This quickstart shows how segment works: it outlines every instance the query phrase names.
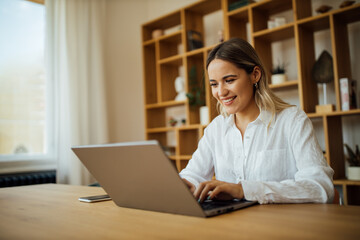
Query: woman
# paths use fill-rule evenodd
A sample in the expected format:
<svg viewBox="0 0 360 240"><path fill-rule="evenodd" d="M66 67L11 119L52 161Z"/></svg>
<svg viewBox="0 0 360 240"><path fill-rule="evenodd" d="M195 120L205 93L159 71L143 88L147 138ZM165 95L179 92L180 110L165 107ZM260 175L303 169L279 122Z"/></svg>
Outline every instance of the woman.
<svg viewBox="0 0 360 240"><path fill-rule="evenodd" d="M312 124L305 113L301 110L284 102L273 94L269 88L265 70L255 51L249 43L241 39L232 39L218 45L210 52L206 65L213 96L218 100L218 107L221 114L208 125L200 142L187 167L179 174L200 203L206 199L245 199L262 203L278 203L331 202L334 194L334 188L332 182L333 171L327 164L314 134ZM211 180L214 174L217 180Z"/></svg>

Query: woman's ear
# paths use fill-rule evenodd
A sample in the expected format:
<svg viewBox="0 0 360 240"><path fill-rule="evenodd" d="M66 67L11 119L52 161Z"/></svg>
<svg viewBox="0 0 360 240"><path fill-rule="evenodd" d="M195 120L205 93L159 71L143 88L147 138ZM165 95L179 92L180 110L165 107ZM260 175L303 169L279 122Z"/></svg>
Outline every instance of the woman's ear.
<svg viewBox="0 0 360 240"><path fill-rule="evenodd" d="M259 82L260 79L262 74L261 72L261 68L260 70L259 66L255 66L251 75L252 77L252 83L254 84L258 82Z"/></svg>

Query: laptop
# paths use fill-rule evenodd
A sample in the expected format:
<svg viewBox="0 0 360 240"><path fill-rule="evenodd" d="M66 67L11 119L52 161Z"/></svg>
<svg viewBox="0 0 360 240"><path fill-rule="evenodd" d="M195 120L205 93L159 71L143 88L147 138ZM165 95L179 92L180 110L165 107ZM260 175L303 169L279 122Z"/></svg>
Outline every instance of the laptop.
<svg viewBox="0 0 360 240"><path fill-rule="evenodd" d="M220 201L210 201L208 200L201 204L196 200L186 185L182 180L172 162L168 159L158 141L152 141L132 142L99 145L77 146L72 147L73 151L89 171L97 180L106 192L118 206L123 207L161 212L201 217L206 217L213 216L228 212L250 206L257 202L242 200Z"/></svg>

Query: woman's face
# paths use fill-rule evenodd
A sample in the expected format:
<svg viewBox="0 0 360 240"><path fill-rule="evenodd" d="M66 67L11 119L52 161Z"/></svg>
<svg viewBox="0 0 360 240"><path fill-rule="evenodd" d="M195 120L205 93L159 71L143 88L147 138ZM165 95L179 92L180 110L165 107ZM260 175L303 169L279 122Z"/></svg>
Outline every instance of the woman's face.
<svg viewBox="0 0 360 240"><path fill-rule="evenodd" d="M246 112L246 111L251 105L252 107L254 102L253 87L254 83L257 82L253 74L247 74L245 70L238 68L233 64L227 61L222 60L218 59L214 59L208 66L208 74L212 91L212 95L220 102L225 109L228 114L233 114Z"/></svg>

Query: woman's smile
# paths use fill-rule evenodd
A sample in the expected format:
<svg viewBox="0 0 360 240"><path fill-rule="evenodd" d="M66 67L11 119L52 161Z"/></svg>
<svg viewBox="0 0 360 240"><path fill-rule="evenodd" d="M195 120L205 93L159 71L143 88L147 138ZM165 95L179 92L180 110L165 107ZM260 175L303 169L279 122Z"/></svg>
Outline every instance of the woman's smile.
<svg viewBox="0 0 360 240"><path fill-rule="evenodd" d="M237 96L233 96L233 97L224 98L220 99L224 105L228 106L232 104Z"/></svg>

